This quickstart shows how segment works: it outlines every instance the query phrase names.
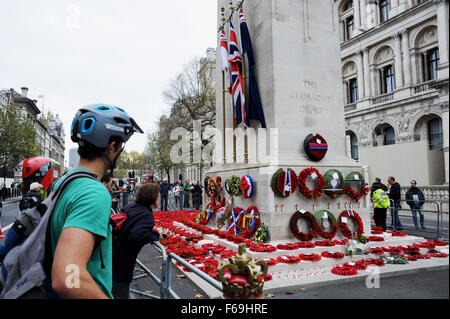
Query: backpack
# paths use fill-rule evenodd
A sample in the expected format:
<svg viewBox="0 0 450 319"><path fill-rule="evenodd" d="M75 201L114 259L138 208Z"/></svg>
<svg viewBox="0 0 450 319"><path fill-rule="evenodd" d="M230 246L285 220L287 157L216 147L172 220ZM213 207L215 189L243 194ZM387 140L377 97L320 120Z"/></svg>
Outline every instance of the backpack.
<svg viewBox="0 0 450 319"><path fill-rule="evenodd" d="M30 299L57 298L56 294L51 287L51 271L52 263L50 233L50 220L55 206L59 197L70 183L74 180L82 177L96 179L96 175L83 171L76 171L68 174L57 188L42 202L33 208L22 211L16 220L13 227L9 230L5 242L10 236L12 230L11 236L15 238L7 248L6 255L1 268L0 279L2 290L0 294L0 298L7 299Z"/></svg>
<svg viewBox="0 0 450 319"><path fill-rule="evenodd" d="M373 201L375 208L388 208L390 205L390 201L388 196L384 190L380 188L381 189L377 189L373 194Z"/></svg>

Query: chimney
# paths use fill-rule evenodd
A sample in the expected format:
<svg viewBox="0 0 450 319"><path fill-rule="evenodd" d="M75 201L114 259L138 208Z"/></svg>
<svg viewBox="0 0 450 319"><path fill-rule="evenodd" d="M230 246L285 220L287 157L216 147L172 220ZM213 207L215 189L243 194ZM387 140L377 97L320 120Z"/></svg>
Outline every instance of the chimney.
<svg viewBox="0 0 450 319"><path fill-rule="evenodd" d="M25 97L27 97L28 88L27 87L23 87L21 88L22 92L22 95Z"/></svg>

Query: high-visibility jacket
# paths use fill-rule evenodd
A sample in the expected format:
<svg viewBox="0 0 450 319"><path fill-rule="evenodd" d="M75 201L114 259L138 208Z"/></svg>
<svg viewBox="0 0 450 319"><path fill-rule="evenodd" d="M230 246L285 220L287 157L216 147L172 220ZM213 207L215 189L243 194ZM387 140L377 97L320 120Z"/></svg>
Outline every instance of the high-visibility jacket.
<svg viewBox="0 0 450 319"><path fill-rule="evenodd" d="M381 189L378 189L373 193L372 200L375 208L388 208L390 205L390 201L388 196L384 190L380 188Z"/></svg>

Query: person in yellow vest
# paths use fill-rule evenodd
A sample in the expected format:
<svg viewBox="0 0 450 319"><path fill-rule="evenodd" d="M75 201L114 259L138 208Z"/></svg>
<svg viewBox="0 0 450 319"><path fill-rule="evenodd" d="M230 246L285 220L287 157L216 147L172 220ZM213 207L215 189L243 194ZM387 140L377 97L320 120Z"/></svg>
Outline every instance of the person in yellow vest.
<svg viewBox="0 0 450 319"><path fill-rule="evenodd" d="M387 209L390 205L390 201L388 196L386 192L382 188L378 188L380 189L375 190L372 195L372 201L374 205L374 214L373 216L377 227L381 227L385 232L386 230L386 213Z"/></svg>

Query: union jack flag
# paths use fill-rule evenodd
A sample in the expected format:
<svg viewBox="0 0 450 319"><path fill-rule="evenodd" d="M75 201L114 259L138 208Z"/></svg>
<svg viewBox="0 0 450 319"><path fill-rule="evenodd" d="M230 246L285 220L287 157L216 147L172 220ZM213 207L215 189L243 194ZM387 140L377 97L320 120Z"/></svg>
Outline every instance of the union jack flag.
<svg viewBox="0 0 450 319"><path fill-rule="evenodd" d="M242 123L247 126L249 126L249 123L247 117L245 98L243 90L243 83L241 75L240 66L242 59L242 57L237 44L237 37L233 26L230 20L229 49L229 61L231 65L232 87L232 93L234 101L235 107L235 122L236 126Z"/></svg>

